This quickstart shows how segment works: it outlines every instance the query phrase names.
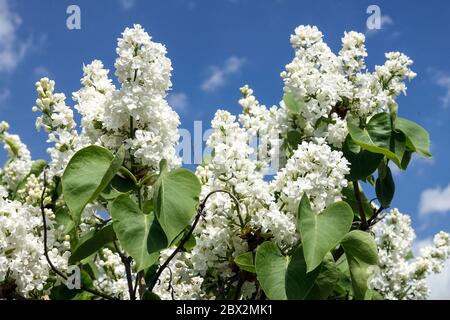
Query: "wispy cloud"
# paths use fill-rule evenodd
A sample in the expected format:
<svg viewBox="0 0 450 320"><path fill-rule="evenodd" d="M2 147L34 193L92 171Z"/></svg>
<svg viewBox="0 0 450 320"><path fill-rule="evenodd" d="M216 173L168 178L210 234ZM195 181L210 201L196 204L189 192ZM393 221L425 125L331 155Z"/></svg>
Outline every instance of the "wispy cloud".
<svg viewBox="0 0 450 320"><path fill-rule="evenodd" d="M0 0L0 72L14 70L31 47L31 39L26 40L20 39L18 35L18 29L22 23L22 19L17 13L12 10L9 0Z"/></svg>
<svg viewBox="0 0 450 320"><path fill-rule="evenodd" d="M3 88L4 89L0 89L0 106L3 105L4 101L5 103L11 95L11 93L9 89Z"/></svg>
<svg viewBox="0 0 450 320"><path fill-rule="evenodd" d="M444 94L440 97L440 99L444 108L448 108L450 105L450 74L432 69L428 70L432 73L434 80L435 84L442 88L444 90Z"/></svg>
<svg viewBox="0 0 450 320"><path fill-rule="evenodd" d="M420 198L419 209L419 213L422 215L426 215L436 213L445 213L450 211L450 184L445 188L438 187L427 189L423 191Z"/></svg>
<svg viewBox="0 0 450 320"><path fill-rule="evenodd" d="M50 71L44 66L39 66L34 69L34 74L39 78L46 77L50 77L51 75Z"/></svg>
<svg viewBox="0 0 450 320"><path fill-rule="evenodd" d="M188 108L189 102L188 96L184 93L182 92L178 92L180 93L173 93L169 94L168 99L168 101L169 105L173 107L176 111L180 112L184 112Z"/></svg>
<svg viewBox="0 0 450 320"><path fill-rule="evenodd" d="M225 62L221 67L215 66L211 66L208 71L209 75L207 79L202 83L201 87L204 91L211 92L215 91L225 85L228 77L239 72L246 62L246 59L241 57L231 56Z"/></svg>
<svg viewBox="0 0 450 320"><path fill-rule="evenodd" d="M388 15L381 15L381 21L380 26L381 24L381 29L370 29L366 28L365 34L366 36L370 36L376 34L376 33L387 29L391 26L394 25L394 20ZM393 34L394 36L398 36L398 33L394 32Z"/></svg>
<svg viewBox="0 0 450 320"><path fill-rule="evenodd" d="M119 0L119 4L120 4L123 10L127 11L133 9L136 4L136 0Z"/></svg>

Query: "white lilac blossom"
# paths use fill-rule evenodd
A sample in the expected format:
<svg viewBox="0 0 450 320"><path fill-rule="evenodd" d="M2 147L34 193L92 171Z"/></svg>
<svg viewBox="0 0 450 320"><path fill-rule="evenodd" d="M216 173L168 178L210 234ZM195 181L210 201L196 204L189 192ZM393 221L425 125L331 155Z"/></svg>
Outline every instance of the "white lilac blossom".
<svg viewBox="0 0 450 320"><path fill-rule="evenodd" d="M376 237L376 241L380 263L380 270L371 280L370 287L376 290L386 299L415 300L426 299L429 295L429 289L426 282L426 277L432 273L437 273L441 272L445 261L450 257L450 238L448 233L441 232L434 236L433 245L421 249L420 256L414 258L412 254L412 248L415 237L415 233L411 226L411 221L410 217L399 212L398 209L393 209L384 219L373 228Z"/></svg>
<svg viewBox="0 0 450 320"><path fill-rule="evenodd" d="M39 131L43 127L48 134L48 138L47 142L55 144L46 150L50 155L51 159L48 174L49 178L56 176L61 176L68 162L75 152L88 142L82 137L80 137L75 129L76 125L73 115L72 109L66 105L65 101L66 97L63 93L54 93L55 86L55 82L47 78L43 78L36 83L36 90L38 94L38 98L35 105L32 110L43 114L36 119L36 127Z"/></svg>
<svg viewBox="0 0 450 320"><path fill-rule="evenodd" d="M287 162L285 168L281 169L275 178L272 185L272 191L279 194L278 201L285 211L295 215L298 206L303 195L305 194L309 197L312 209L318 214L329 205L333 203L341 200L341 189L347 186L347 181L345 177L349 172L349 164L341 152L333 150L322 140L318 139L317 143L313 142L302 142L292 156Z"/></svg>
<svg viewBox="0 0 450 320"><path fill-rule="evenodd" d="M55 276L50 272L50 268L43 254L43 239L42 235L43 229L41 212L39 208L18 202L6 199L2 196L0 201L0 283L7 281L13 282L17 287L16 292L26 298L42 296L45 292L44 287L50 281L56 281ZM67 261L70 254L69 250L70 244L66 241L58 241L58 237L61 233L61 230L56 230L57 226L54 220L50 219L53 215L47 210L46 214L48 220L49 234L48 239L49 251L49 255L54 265L58 268L67 268Z"/></svg>
<svg viewBox="0 0 450 320"><path fill-rule="evenodd" d="M104 293L109 294L118 298L123 299L128 299L130 298L128 289L128 285L126 277L125 267L119 255L113 252L107 248L103 248L98 256L96 263L97 267L99 268L100 274L99 278L94 281L95 287L101 289Z"/></svg>
<svg viewBox="0 0 450 320"><path fill-rule="evenodd" d="M286 110L282 108L277 108L275 105L270 108L260 104L253 94L253 90L246 85L240 89L243 97L239 100L239 104L242 106L243 110L239 117L239 122L249 135L251 145L254 146L257 151L255 155L257 160L257 166L264 168L269 165L276 166L279 164L281 153L280 155L282 141L281 137L285 136L288 127Z"/></svg>
<svg viewBox="0 0 450 320"><path fill-rule="evenodd" d="M116 148L123 143L134 159L139 164L156 170L161 159L166 159L170 167L181 165L180 160L177 156L174 147L178 141L179 137L178 131L179 117L177 113L171 109L166 100L167 91L171 86L170 80L172 67L170 59L166 57L166 48L161 44L152 41L150 36L140 26L135 24L133 28L126 28L118 42L117 52L118 56L115 63L116 75L121 85L120 89L113 92L110 101L106 103L103 118L103 127L110 132L108 136L102 138L107 146Z"/></svg>
<svg viewBox="0 0 450 320"><path fill-rule="evenodd" d="M195 274L195 269L192 268L192 254L186 252L182 252L175 257L170 263L168 267L163 272L159 280L154 289L154 292L163 300L195 300L206 299L208 298L202 288L203 278L197 274ZM173 249L168 249L161 252L160 263L163 263L170 255L173 251Z"/></svg>
<svg viewBox="0 0 450 320"><path fill-rule="evenodd" d="M300 115L289 113L289 119L290 129L299 131L304 138L319 137L326 138L328 143L340 149L347 133L345 122L361 116L361 121L365 121L377 113L388 111L395 107L396 99L400 93L406 93L405 80L412 80L417 75L409 69L413 61L402 53L396 52L386 53L387 60L384 65L375 67L375 71L371 73L366 69L365 62L367 55L365 47L365 37L362 33L352 32L345 33L342 39L342 48L336 56L323 41L322 34L316 27L306 26L301 26L295 29L295 34L291 36L291 44L295 51L295 56L293 60L281 74L284 82L284 92L291 95L304 106L300 109ZM285 107L284 102L280 106Z"/></svg>
<svg viewBox="0 0 450 320"><path fill-rule="evenodd" d="M18 185L29 173L32 165L31 156L29 151L26 145L22 143L20 137L16 135L8 133L9 124L4 121L0 123L0 141L4 144L4 148L7 152L10 159L4 167L4 168L0 170L0 175L4 185L9 191L15 191Z"/></svg>
<svg viewBox="0 0 450 320"><path fill-rule="evenodd" d="M83 67L83 77L81 80L83 87L77 92L73 93L73 100L78 103L75 107L82 117L81 120L81 125L83 134L89 137L91 143L98 143L101 138L105 133L105 129L103 125L104 120L103 118L106 104L110 102L111 96L115 88L108 76L109 70L105 69L103 64L100 60L95 60Z"/></svg>

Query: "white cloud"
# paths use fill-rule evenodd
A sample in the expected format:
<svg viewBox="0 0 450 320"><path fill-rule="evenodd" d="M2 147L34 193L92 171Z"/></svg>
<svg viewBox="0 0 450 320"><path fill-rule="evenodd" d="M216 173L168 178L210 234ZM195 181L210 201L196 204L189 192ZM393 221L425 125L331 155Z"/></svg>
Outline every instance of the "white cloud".
<svg viewBox="0 0 450 320"><path fill-rule="evenodd" d="M22 20L18 14L12 11L10 4L8 0L0 0L0 72L14 70L23 58L31 46L31 40L21 40L18 35L18 30L22 22Z"/></svg>
<svg viewBox="0 0 450 320"><path fill-rule="evenodd" d="M445 262L444 268L440 274L433 274L427 278L427 282L431 291L431 295L430 295L429 299L438 300L450 300L450 259Z"/></svg>
<svg viewBox="0 0 450 320"><path fill-rule="evenodd" d="M442 189L441 187L432 188L424 190L421 195L419 207L419 214L424 215L435 213L445 213L450 211L450 183L446 188Z"/></svg>
<svg viewBox="0 0 450 320"><path fill-rule="evenodd" d="M230 56L225 62L222 67L214 66L209 67L209 75L207 79L202 83L201 88L205 91L212 92L225 85L227 81L227 77L234 74L238 73L244 64L245 64L246 60L245 58L241 58L234 56Z"/></svg>
<svg viewBox="0 0 450 320"><path fill-rule="evenodd" d="M168 99L168 101L169 105L179 112L187 111L186 110L189 104L189 100L187 95L182 92L178 92L180 93L173 93L169 94Z"/></svg>
<svg viewBox="0 0 450 320"><path fill-rule="evenodd" d="M136 4L136 0L119 0L119 2L122 8L126 11L131 10Z"/></svg>
<svg viewBox="0 0 450 320"><path fill-rule="evenodd" d="M0 90L0 105L1 105L10 97L11 93L9 89L8 89L5 88Z"/></svg>
<svg viewBox="0 0 450 320"><path fill-rule="evenodd" d="M373 35L380 31L387 29L388 27L393 25L394 23L393 19L388 15L381 15L381 29L370 29L366 28L365 35L368 36ZM399 35L398 32L394 32L393 35L393 36L397 37Z"/></svg>
<svg viewBox="0 0 450 320"><path fill-rule="evenodd" d="M445 90L444 95L440 97L441 102L442 100L442 105L445 109L446 108L450 106L450 75L446 74L442 72L437 72L435 75L435 83L439 86Z"/></svg>
<svg viewBox="0 0 450 320"><path fill-rule="evenodd" d="M45 77L50 77L50 71L44 66L39 66L34 69L34 71L35 75L40 78Z"/></svg>

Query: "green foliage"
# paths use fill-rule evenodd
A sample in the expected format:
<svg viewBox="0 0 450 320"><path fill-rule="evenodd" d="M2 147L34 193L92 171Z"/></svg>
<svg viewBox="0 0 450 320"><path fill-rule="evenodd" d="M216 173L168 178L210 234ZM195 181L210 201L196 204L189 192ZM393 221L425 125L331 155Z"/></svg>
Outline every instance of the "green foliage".
<svg viewBox="0 0 450 320"><path fill-rule="evenodd" d="M330 250L334 249L351 228L354 214L350 206L346 203L341 201L328 206L325 210L318 214L312 211L308 197L304 195L300 203L298 210L298 228L300 232L308 273L316 269L322 262L324 258Z"/></svg>
<svg viewBox="0 0 450 320"><path fill-rule="evenodd" d="M355 196L355 192L353 186L354 185L350 183L347 187L343 188L342 193L343 201L344 201L348 204L349 204L355 214L359 216L359 206ZM360 194L362 206L366 217L371 217L373 213L372 211L373 211L372 207L369 201L363 191L361 187L360 188Z"/></svg>
<svg viewBox="0 0 450 320"><path fill-rule="evenodd" d="M154 206L156 217L170 244L185 228L190 225L192 219L195 215L199 200L200 191L201 187L197 177L191 171L184 169L177 169L169 172L163 169L155 185Z"/></svg>
<svg viewBox="0 0 450 320"><path fill-rule="evenodd" d="M119 149L118 153L114 156L111 152L104 148L97 146L88 146L75 154L68 163L62 178L62 184L64 199L70 211L73 220L77 225L80 221L82 212L87 204L97 198L97 197L110 182L114 177L123 163L124 155L123 147Z"/></svg>
<svg viewBox="0 0 450 320"><path fill-rule="evenodd" d="M134 260L137 271L147 268L154 264L159 259L159 252L167 247L168 243L165 235L163 231L152 213L144 214L130 197L126 194L118 197L110 204L110 212L113 222L113 228L121 245L124 249Z"/></svg>
<svg viewBox="0 0 450 320"><path fill-rule="evenodd" d="M274 300L284 300L288 299L297 300L301 300L306 298L313 287L321 268L319 268L307 273L306 266L306 262L303 255L303 250L301 246L297 248L291 256L284 256L275 243L268 241L258 247L255 260L255 267L258 279L262 288L269 299Z"/></svg>
<svg viewBox="0 0 450 320"><path fill-rule="evenodd" d="M420 155L426 157L431 157L430 148L430 140L428 132L422 127L416 123L409 120L403 118L397 117L394 124L396 130L403 132L405 134L407 141L407 146L410 151L416 152Z"/></svg>
<svg viewBox="0 0 450 320"><path fill-rule="evenodd" d="M392 120L390 114L386 113L380 113L371 118L371 119L365 128L361 128L348 121L348 127L349 133L354 143L355 143L364 149L373 153L385 155L384 156L391 160L401 168L401 164L405 148L406 141L404 135L393 132Z"/></svg>
<svg viewBox="0 0 450 320"><path fill-rule="evenodd" d="M255 265L254 260L254 256L253 252L246 252L236 257L234 261L238 267L242 270L247 271L252 273L256 273Z"/></svg>
<svg viewBox="0 0 450 320"><path fill-rule="evenodd" d="M305 107L305 103L302 101L296 101L291 93L285 93L283 99L284 102L286 107L290 112L295 113L297 114L301 112L301 110Z"/></svg>
<svg viewBox="0 0 450 320"><path fill-rule="evenodd" d="M383 158L383 154L375 153L369 151L361 148L360 146L353 141L350 135L348 135L344 143L343 148L343 152L345 157L350 163L350 172L346 178L351 181L360 180L364 180L375 171L378 167L380 163Z"/></svg>
<svg viewBox="0 0 450 320"><path fill-rule="evenodd" d="M377 198L379 202L383 208L389 208L394 196L395 190L395 184L392 176L391 169L386 165L382 165L379 169L379 174L376 183L375 187Z"/></svg>
<svg viewBox="0 0 450 320"><path fill-rule="evenodd" d="M116 240L116 236L113 227L112 223L108 223L98 231L93 231L88 233L83 237L79 241L76 247L72 249L72 253L69 259L69 263L73 264L82 260L94 254L103 247L107 244Z"/></svg>
<svg viewBox="0 0 450 320"><path fill-rule="evenodd" d="M337 268L333 257L331 253L327 253L322 263L319 275L317 277L313 287L308 295L307 299L312 300L324 300L328 298L333 291L339 279L339 273Z"/></svg>
<svg viewBox="0 0 450 320"><path fill-rule="evenodd" d="M371 274L370 266L378 266L378 259L377 248L373 236L366 232L355 230L349 233L342 239L341 244L344 249L350 272L350 276L352 281L352 286L355 299L364 299L366 296L368 281Z"/></svg>

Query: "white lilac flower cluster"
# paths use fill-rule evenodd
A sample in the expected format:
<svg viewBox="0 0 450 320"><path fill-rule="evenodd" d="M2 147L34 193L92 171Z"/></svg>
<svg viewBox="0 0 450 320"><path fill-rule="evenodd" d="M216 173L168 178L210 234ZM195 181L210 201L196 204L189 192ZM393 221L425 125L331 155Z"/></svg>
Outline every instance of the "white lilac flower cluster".
<svg viewBox="0 0 450 320"><path fill-rule="evenodd" d="M16 292L25 298L39 297L48 292L48 286L45 290L46 284L50 281L54 283L58 280L50 273L50 269L43 253L43 226L41 212L39 208L16 201L13 201L5 198L6 192L2 192L0 199L0 283L11 281L17 287ZM48 236L49 256L55 266L59 268L67 268L67 262L70 255L69 249L70 245L68 241L57 241L61 233L52 217L51 210L47 210L48 228Z"/></svg>
<svg viewBox="0 0 450 320"><path fill-rule="evenodd" d="M83 67L82 88L73 94L73 98L76 103L75 108L81 115L81 133L76 132L73 112L65 103L65 94L54 93L55 82L44 77L36 85L38 96L34 110L42 113L36 124L38 128L44 127L49 133L49 142L55 143L54 147L48 149L52 160L50 164L50 177L61 175L69 160L77 150L90 144L96 144L115 151L123 144L128 152L127 162L157 171L160 159L166 159L170 167L180 166L181 161L176 154L175 146L179 139L178 128L179 116L168 104L165 98L171 86L171 61L166 56L166 49L162 44L154 42L139 24L126 29L118 40L117 57L115 64L117 78L121 85L119 89L115 88L102 62L97 60Z"/></svg>
<svg viewBox="0 0 450 320"><path fill-rule="evenodd" d="M100 272L99 278L94 281L94 287L101 289L105 293L117 297L121 299L130 299L129 295L128 286L127 280L125 276L125 268L119 255L119 254L113 252L107 248L103 248L98 256L98 258L95 262Z"/></svg>
<svg viewBox="0 0 450 320"><path fill-rule="evenodd" d="M170 263L168 267L163 272L159 280L154 289L154 292L163 300L198 300L207 298L202 288L203 281L203 277L195 274L192 264L193 255L191 253L183 252L175 257ZM167 249L161 252L160 263L163 263L172 253L174 249Z"/></svg>
<svg viewBox="0 0 450 320"><path fill-rule="evenodd" d="M433 245L421 249L421 255L415 258L412 253L415 234L411 226L411 221L410 217L399 212L398 209L393 209L384 219L373 228L378 249L378 253L380 261L380 270L370 281L370 287L378 291L385 299L406 300L413 300L426 299L429 295L429 289L426 282L426 277L432 273L437 273L441 272L445 261L450 257L450 237L448 233L441 232L434 236Z"/></svg>
<svg viewBox="0 0 450 320"><path fill-rule="evenodd" d="M10 159L4 167L4 168L0 170L0 176L4 187L10 191L16 191L18 185L29 173L32 165L31 156L29 151L26 145L22 143L19 136L8 133L9 124L3 121L0 124L0 140L4 145L4 147L8 154Z"/></svg>
<svg viewBox="0 0 450 320"><path fill-rule="evenodd" d="M290 119L292 129L299 130L304 137L321 137L326 138L328 143L335 147L340 148L347 134L346 120L365 121L377 113L395 108L395 100L400 93L406 93L405 79L411 80L417 75L409 69L413 61L403 54L396 52L386 53L387 60L384 65L375 67L375 71L371 73L366 69L364 60L367 55L365 47L365 37L362 33L352 32L346 33L342 39L342 48L336 56L323 41L323 35L316 27L306 26L299 26L291 37L291 44L295 51L295 56L293 60L281 74L284 81L284 92L291 95L298 101L302 102L301 115L291 114Z"/></svg>
<svg viewBox="0 0 450 320"><path fill-rule="evenodd" d="M53 143L54 145L46 150L50 155L51 160L49 164L49 170L48 174L49 178L56 176L61 176L67 164L76 151L83 146L83 139L80 137L75 129L76 125L74 118L72 109L66 105L65 101L66 97L63 93L54 93L55 86L55 82L47 78L43 78L35 84L38 97L32 111L43 113L36 119L36 127L39 131L43 127L48 134L48 143Z"/></svg>
<svg viewBox="0 0 450 320"><path fill-rule="evenodd" d="M282 204L287 212L295 214L303 194L308 195L313 211L319 213L329 205L341 200L341 189L347 186L347 181L344 177L350 172L349 163L344 157L341 151L332 150L321 138L314 142L302 142L292 156L287 162L285 167L278 173L273 182L272 188L275 193L279 193L279 197L278 202Z"/></svg>

